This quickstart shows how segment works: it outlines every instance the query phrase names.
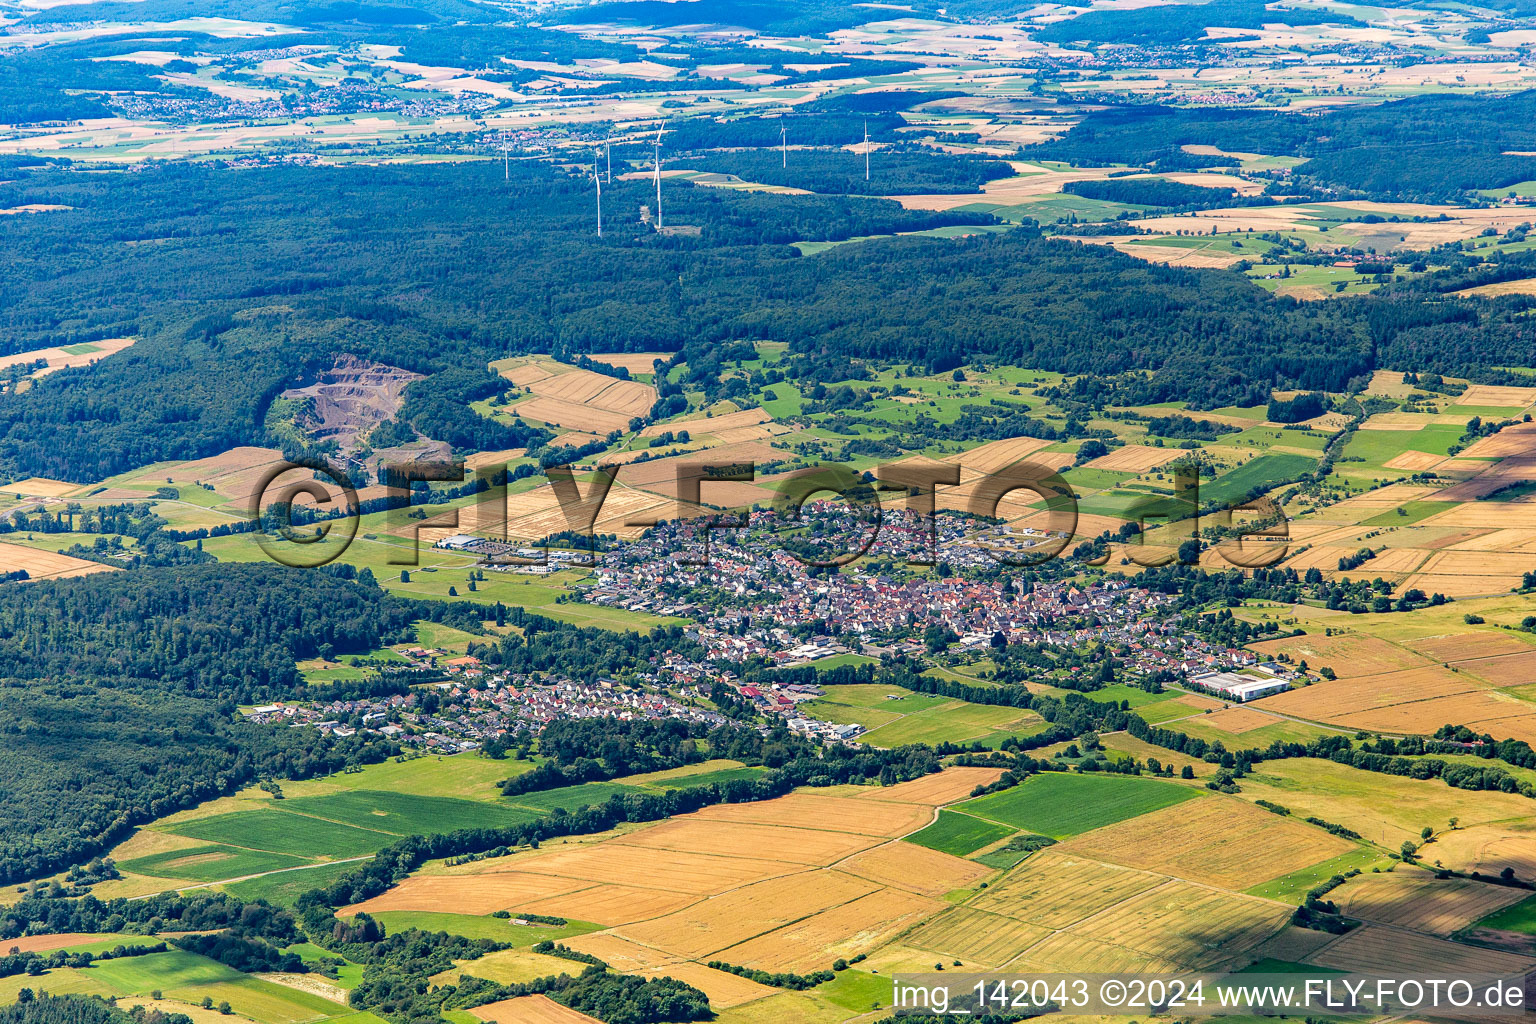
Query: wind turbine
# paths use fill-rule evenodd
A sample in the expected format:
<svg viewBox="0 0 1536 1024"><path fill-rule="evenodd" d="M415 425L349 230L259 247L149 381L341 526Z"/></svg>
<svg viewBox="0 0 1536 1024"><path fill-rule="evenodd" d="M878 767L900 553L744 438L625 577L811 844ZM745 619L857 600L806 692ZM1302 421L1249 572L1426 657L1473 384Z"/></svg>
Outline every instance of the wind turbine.
<svg viewBox="0 0 1536 1024"><path fill-rule="evenodd" d="M869 135L867 125L867 120L864 123L864 154L866 158L865 178L866 182L870 180L870 162Z"/></svg>
<svg viewBox="0 0 1536 1024"><path fill-rule="evenodd" d="M661 176L660 149L662 136L665 130L665 120L658 129L654 145L654 175L656 195L656 228L659 233L663 225L661 198Z"/></svg>
<svg viewBox="0 0 1536 1024"><path fill-rule="evenodd" d="M598 172L597 156L594 151L593 172L593 177L596 188L597 225L597 238L602 239L602 179Z"/></svg>
<svg viewBox="0 0 1536 1024"><path fill-rule="evenodd" d="M503 144L504 164L504 181L510 181L509 166L509 149L505 143Z"/></svg>
<svg viewBox="0 0 1536 1024"><path fill-rule="evenodd" d="M611 184L611 144L612 140L611 138L604 141L605 151L605 155L606 175L607 183Z"/></svg>
<svg viewBox="0 0 1536 1024"><path fill-rule="evenodd" d="M781 138L781 166L787 169L787 137L782 112L780 116Z"/></svg>

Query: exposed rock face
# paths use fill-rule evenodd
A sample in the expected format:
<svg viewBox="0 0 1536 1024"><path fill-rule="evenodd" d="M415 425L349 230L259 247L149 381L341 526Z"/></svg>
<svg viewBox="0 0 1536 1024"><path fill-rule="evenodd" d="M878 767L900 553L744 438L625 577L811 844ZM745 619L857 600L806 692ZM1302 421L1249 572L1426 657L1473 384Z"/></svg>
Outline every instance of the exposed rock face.
<svg viewBox="0 0 1536 1024"><path fill-rule="evenodd" d="M344 450L352 447L377 426L393 418L401 407L405 386L423 376L404 369L344 354L311 385L284 391L281 397L305 403L305 409L297 424L316 442L333 441Z"/></svg>

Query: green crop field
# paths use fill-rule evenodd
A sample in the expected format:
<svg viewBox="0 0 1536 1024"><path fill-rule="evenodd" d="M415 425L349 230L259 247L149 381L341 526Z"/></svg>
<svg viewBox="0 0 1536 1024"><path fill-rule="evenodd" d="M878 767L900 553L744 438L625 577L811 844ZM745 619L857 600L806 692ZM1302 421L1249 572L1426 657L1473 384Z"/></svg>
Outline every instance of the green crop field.
<svg viewBox="0 0 1536 1024"><path fill-rule="evenodd" d="M834 979L817 987L814 991L835 1005L859 1013L865 1013L891 1002L892 983L889 977L851 968L838 973Z"/></svg>
<svg viewBox="0 0 1536 1024"><path fill-rule="evenodd" d="M337 859L372 854L392 842L396 836L379 831L371 831L286 811L262 809L236 812L172 825L158 826L162 830L215 843L238 845L244 848L302 856L326 855Z"/></svg>
<svg viewBox="0 0 1536 1024"><path fill-rule="evenodd" d="M516 813L527 814L525 820L530 820L537 815L560 808L570 810L602 803L614 796L643 794L646 789L609 782L594 782L509 797L505 798L517 807Z"/></svg>
<svg viewBox="0 0 1536 1024"><path fill-rule="evenodd" d="M1247 890L1250 895L1299 903L1310 889L1338 874L1342 874L1352 869L1368 871L1374 866L1388 866L1393 862L1380 851L1361 847L1339 856L1288 874Z"/></svg>
<svg viewBox="0 0 1536 1024"><path fill-rule="evenodd" d="M1055 838L1062 839L1179 803L1198 795L1196 791L1170 783L1140 778L1112 775L1051 773L1029 777L1016 787L961 803L957 808L974 815Z"/></svg>
<svg viewBox="0 0 1536 1024"><path fill-rule="evenodd" d="M992 821L988 821L948 809L940 811L936 821L923 829L906 837L906 841L943 852L963 856L999 841L1011 835L1015 830Z"/></svg>
<svg viewBox="0 0 1536 1024"><path fill-rule="evenodd" d="M300 895L312 889L328 886L345 874L362 866L361 861L332 864L324 864L311 868L287 871L227 884L222 888L238 898L249 901L264 900L275 905L292 907Z"/></svg>
<svg viewBox="0 0 1536 1024"><path fill-rule="evenodd" d="M373 915L390 933L415 928L430 932L444 932L472 939L490 939L519 947L531 945L547 939L556 940L600 930L602 925L572 921L563 926L539 925L515 925L508 919L465 914L403 911L385 911Z"/></svg>
<svg viewBox="0 0 1536 1024"><path fill-rule="evenodd" d="M493 802L501 800L497 781L532 770L538 760L495 760L472 754L419 757L387 761L325 777L319 785L356 790L400 792L419 796L482 800ZM308 795L306 783L297 783L283 787L294 796Z"/></svg>
<svg viewBox="0 0 1536 1024"><path fill-rule="evenodd" d="M1477 922L1477 927L1495 929L1536 936L1536 895L1513 905Z"/></svg>
<svg viewBox="0 0 1536 1024"><path fill-rule="evenodd" d="M285 801L283 810L397 835L445 833L467 828L497 827L531 820L532 816L499 805L478 801L371 790L357 790L327 795L292 798Z"/></svg>
<svg viewBox="0 0 1536 1024"><path fill-rule="evenodd" d="M766 769L749 767L741 767L657 780L646 784L648 788L673 789L724 783L737 780L759 779Z"/></svg>
<svg viewBox="0 0 1536 1024"><path fill-rule="evenodd" d="M1254 489L1268 490L1299 478L1316 467L1316 460L1293 454L1271 454L1258 457L1208 483L1202 482L1199 489L1201 503L1231 504L1240 502Z"/></svg>
<svg viewBox="0 0 1536 1024"><path fill-rule="evenodd" d="M262 851L245 850L223 845L207 845L157 854L122 862L122 870L159 877L204 881L214 881L295 867L311 862L303 858Z"/></svg>

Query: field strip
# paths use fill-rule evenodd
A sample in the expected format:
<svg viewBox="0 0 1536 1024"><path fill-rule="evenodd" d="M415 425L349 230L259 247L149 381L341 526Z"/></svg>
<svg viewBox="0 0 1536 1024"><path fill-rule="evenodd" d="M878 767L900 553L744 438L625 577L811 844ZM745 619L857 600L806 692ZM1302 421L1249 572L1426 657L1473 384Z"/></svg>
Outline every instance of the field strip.
<svg viewBox="0 0 1536 1024"><path fill-rule="evenodd" d="M131 897L130 900L139 900L167 893L188 891L282 874L342 864L372 860L375 855L371 855L300 865L247 875L234 877L163 890L153 893L147 893Z"/></svg>

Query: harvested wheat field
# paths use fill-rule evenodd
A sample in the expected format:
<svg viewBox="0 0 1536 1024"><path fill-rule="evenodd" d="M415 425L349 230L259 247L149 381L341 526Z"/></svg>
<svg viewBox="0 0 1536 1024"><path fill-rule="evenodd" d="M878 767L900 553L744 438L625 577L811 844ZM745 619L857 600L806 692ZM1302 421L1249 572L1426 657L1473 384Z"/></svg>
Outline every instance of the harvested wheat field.
<svg viewBox="0 0 1536 1024"><path fill-rule="evenodd" d="M1536 681L1536 650L1529 650L1519 653L1453 662L1453 667L1474 675L1498 687L1515 686Z"/></svg>
<svg viewBox="0 0 1536 1024"><path fill-rule="evenodd" d="M456 962L455 966L441 972L430 979L434 985L454 984L461 975L473 976L501 984L515 984L572 972L572 961L537 953L524 949L507 949L497 951L473 960Z"/></svg>
<svg viewBox="0 0 1536 1024"><path fill-rule="evenodd" d="M526 388L540 398L550 399L626 416L642 416L648 412L656 400L656 390L650 386L636 381L628 381L587 370L574 369L566 372L532 381Z"/></svg>
<svg viewBox="0 0 1536 1024"><path fill-rule="evenodd" d="M1441 833L1432 847L1435 859L1456 870L1468 873L1474 871L1494 877L1506 868L1513 869L1519 879L1529 881L1536 880L1536 821L1525 820L1472 825Z"/></svg>
<svg viewBox="0 0 1536 1024"><path fill-rule="evenodd" d="M482 915L505 909L519 908L528 903L590 887L593 883L587 880L573 880L550 875L507 872L493 874L440 876L432 875L408 877L388 891L361 903L339 909L338 914L350 916L360 912L374 913L390 911L448 912Z"/></svg>
<svg viewBox="0 0 1536 1024"><path fill-rule="evenodd" d="M1416 472L1430 469L1437 465L1445 460L1445 456L1413 450L1408 450L1382 464L1387 468L1411 472Z"/></svg>
<svg viewBox="0 0 1536 1024"><path fill-rule="evenodd" d="M1516 423L1490 436L1480 439L1458 454L1464 458L1504 458L1512 456L1536 456L1536 422L1530 423Z"/></svg>
<svg viewBox="0 0 1536 1024"><path fill-rule="evenodd" d="M1497 282L1464 289L1451 293L1460 296L1471 295L1487 297L1515 294L1536 294L1536 278L1525 278L1514 280ZM1483 385L1473 385L1467 389L1469 393ZM1501 404L1499 403L1476 403L1480 404ZM1466 404L1473 404L1469 400Z"/></svg>
<svg viewBox="0 0 1536 1024"><path fill-rule="evenodd" d="M1129 973L1171 973L1185 969L1180 963L1068 931L1057 933L1030 947L1016 963L1009 965L1014 970L1035 969L1054 972Z"/></svg>
<svg viewBox="0 0 1536 1024"><path fill-rule="evenodd" d="M917 779L887 787L867 788L855 795L857 799L921 804L932 807L958 802L967 798L974 786L991 784L1001 777L1002 769L979 767L950 767L941 772L929 774Z"/></svg>
<svg viewBox="0 0 1536 1024"><path fill-rule="evenodd" d="M136 338L114 338L63 347L53 347L0 357L0 369L19 364L33 364L40 360L46 361L47 366L33 375L40 376L66 368L86 366L123 350L132 345Z"/></svg>
<svg viewBox="0 0 1536 1024"><path fill-rule="evenodd" d="M992 474L1021 462L1029 460L1031 456L1055 442L1026 436L990 442L949 457L945 461L958 463L962 468L962 480L978 474Z"/></svg>
<svg viewBox="0 0 1536 1024"><path fill-rule="evenodd" d="M947 892L969 886L993 874L992 870L976 862L910 843L896 842L883 845L840 862L837 869L881 884L931 896L941 896Z"/></svg>
<svg viewBox="0 0 1536 1024"><path fill-rule="evenodd" d="M613 932L604 931L578 936L565 940L564 944L571 948L597 957L621 972L634 973L646 970L657 969L680 962L677 956L626 939Z"/></svg>
<svg viewBox="0 0 1536 1024"><path fill-rule="evenodd" d="M1161 885L1166 879L1156 874L1098 862L1049 850L1036 855L1004 879L970 901L968 906L1054 929L1069 927L1123 900Z"/></svg>
<svg viewBox="0 0 1536 1024"><path fill-rule="evenodd" d="M697 820L746 822L855 833L868 836L894 837L908 834L930 823L933 816L928 808L920 805L894 807L848 797L824 796L807 793L792 793L777 799L735 804L721 804L701 809L692 816Z"/></svg>
<svg viewBox="0 0 1536 1024"><path fill-rule="evenodd" d="M620 936L687 959L701 959L771 931L880 890L876 884L834 871L822 869L756 883L719 895L674 914L615 930Z"/></svg>
<svg viewBox="0 0 1536 1024"><path fill-rule="evenodd" d="M961 960L969 966L999 967L1014 959L1027 949L1051 934L1048 928L1026 923L1013 918L977 909L972 906L961 906L952 909L934 918L906 937L905 941L913 946Z"/></svg>
<svg viewBox="0 0 1536 1024"><path fill-rule="evenodd" d="M1199 719L1202 726L1235 735L1240 735L1253 730L1280 723L1281 719L1253 708L1237 706L1216 711Z"/></svg>
<svg viewBox="0 0 1536 1024"><path fill-rule="evenodd" d="M74 577L99 572L116 571L118 567L16 544L0 542L0 574L25 571L32 580Z"/></svg>
<svg viewBox="0 0 1536 1024"><path fill-rule="evenodd" d="M1249 649L1268 657L1284 652L1296 661L1305 660L1314 668L1329 666L1342 678L1373 675L1427 665L1428 661L1378 638L1355 633L1331 636L1309 635L1260 642L1249 645Z"/></svg>
<svg viewBox="0 0 1536 1024"><path fill-rule="evenodd" d="M541 994L517 997L470 1008L468 1012L484 1021L500 1024L598 1024L597 1019L569 1008Z"/></svg>
<svg viewBox="0 0 1536 1024"><path fill-rule="evenodd" d="M1171 882L1119 903L1072 929L1072 933L1192 968L1212 967L1270 938L1289 920L1291 908L1265 900L1219 892L1179 881Z"/></svg>
<svg viewBox="0 0 1536 1024"><path fill-rule="evenodd" d="M644 373L648 374L654 372L654 364L658 361L664 362L670 359L673 353L667 352L644 352L638 353L612 352L610 353L595 353L588 356L592 361L627 370L632 374Z"/></svg>
<svg viewBox="0 0 1536 1024"><path fill-rule="evenodd" d="M641 437L655 437L667 432L675 434L686 431L693 437L716 434L722 431L757 426L771 422L773 417L765 409L752 408L717 416L705 417L647 425L641 432Z"/></svg>
<svg viewBox="0 0 1536 1024"><path fill-rule="evenodd" d="M669 977L693 986L706 993L712 1006L725 1009L777 994L778 990L738 976L695 963L677 963L666 967L645 969L637 972L647 977Z"/></svg>
<svg viewBox="0 0 1536 1024"><path fill-rule="evenodd" d="M826 864L879 844L880 839L849 833L735 822L702 820L690 817L672 819L660 825L626 836L624 846L683 852L704 851L729 857L759 857L769 853L786 862L808 865Z"/></svg>
<svg viewBox="0 0 1536 1024"><path fill-rule="evenodd" d="M1441 662L1464 661L1532 651L1536 648L1511 633L1499 630L1479 630L1474 632L1465 632L1403 641L1403 645L1435 661Z"/></svg>
<svg viewBox="0 0 1536 1024"><path fill-rule="evenodd" d="M232 504L247 506L261 481L285 461L281 452L275 449L245 446L231 449L219 455L156 469L124 482L121 486L152 491L161 486L207 484ZM272 481L272 486L277 487L313 475L296 469L292 474Z"/></svg>
<svg viewBox="0 0 1536 1024"><path fill-rule="evenodd" d="M537 397L518 403L511 407L511 411L523 418L567 428L595 430L605 434L611 431L626 429L632 416L593 408L580 404L553 398Z"/></svg>
<svg viewBox="0 0 1536 1024"><path fill-rule="evenodd" d="M592 922L612 927L658 917L683 909L698 899L697 895L619 884L602 884L518 905L516 909L536 914Z"/></svg>
<svg viewBox="0 0 1536 1024"><path fill-rule="evenodd" d="M1241 801L1211 796L1188 801L1089 832L1060 845L1061 851L1233 889L1244 889L1352 850L1351 843L1313 827L1273 814Z"/></svg>
<svg viewBox="0 0 1536 1024"><path fill-rule="evenodd" d="M1536 387L1486 385L1482 384L1472 384L1457 400L1457 404L1469 406L1490 406L1516 408L1523 408L1536 402Z"/></svg>
<svg viewBox="0 0 1536 1024"><path fill-rule="evenodd" d="M1272 711L1369 729L1374 728L1392 732L1428 733L1448 722L1469 722L1495 715L1501 710L1495 705L1490 712L1488 702L1494 698L1483 692L1487 685L1466 673L1455 673L1434 664L1430 666L1375 675L1319 682L1307 687L1266 698L1265 707ZM1506 714L1517 710L1513 707L1503 709Z"/></svg>
<svg viewBox="0 0 1536 1024"><path fill-rule="evenodd" d="M686 824L687 819L679 818L607 841L573 849L547 846L535 856L515 859L515 873L553 876L570 881L549 894L573 892L587 883L607 883L618 877L630 882L643 881L648 888L700 895L705 895L768 878L800 871L804 866L781 859L771 860L757 854L779 852L771 846L734 856L699 852L658 850L635 844L637 839L674 824ZM465 872L495 878L499 872L489 867L484 872ZM495 865L492 859L473 866ZM513 863L503 870L514 870Z"/></svg>
<svg viewBox="0 0 1536 1024"><path fill-rule="evenodd" d="M0 939L0 953L18 953L45 952L95 942L112 936L94 933L59 933L55 934L23 936L10 939Z"/></svg>
<svg viewBox="0 0 1536 1024"><path fill-rule="evenodd" d="M1107 455L1092 460L1085 464L1089 468L1097 469L1127 471L1139 473L1153 470L1174 460L1184 453L1179 450L1132 444L1113 450Z"/></svg>
<svg viewBox="0 0 1536 1024"><path fill-rule="evenodd" d="M1425 872L1401 865L1391 873L1359 875L1329 895L1345 915L1374 923L1391 925L1448 936L1505 907L1521 901L1528 894L1525 890L1457 878L1440 880Z"/></svg>
<svg viewBox="0 0 1536 1024"><path fill-rule="evenodd" d="M31 477L4 484L0 491L28 497L54 498L66 496L81 488L79 484L39 477Z"/></svg>
<svg viewBox="0 0 1536 1024"><path fill-rule="evenodd" d="M1387 926L1367 925L1344 935L1309 958L1311 963L1343 970L1398 975L1444 976L1448 972L1495 974L1519 974L1529 969L1536 961L1525 957L1463 945Z"/></svg>
<svg viewBox="0 0 1536 1024"><path fill-rule="evenodd" d="M824 968L829 958L849 957L868 952L906 928L942 910L946 904L934 899L894 889L882 889L720 951L718 955L723 961L774 971L784 970L806 972Z"/></svg>

